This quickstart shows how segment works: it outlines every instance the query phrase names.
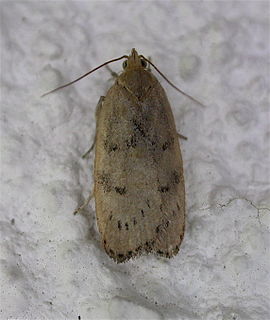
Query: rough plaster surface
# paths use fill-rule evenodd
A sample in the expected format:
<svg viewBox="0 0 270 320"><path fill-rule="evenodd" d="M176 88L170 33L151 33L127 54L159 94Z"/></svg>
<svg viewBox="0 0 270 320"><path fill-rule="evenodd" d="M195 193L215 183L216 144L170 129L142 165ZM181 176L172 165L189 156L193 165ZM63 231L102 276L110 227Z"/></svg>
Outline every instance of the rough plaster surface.
<svg viewBox="0 0 270 320"><path fill-rule="evenodd" d="M149 319L266 320L270 318L269 303L269 219L270 210L269 171L269 146L270 138L269 113L269 2L259 1L122 1L42 1L1 1L1 8L1 232L1 286L0 319L87 319ZM172 105L178 130L187 137L189 141L181 141L184 164L187 194L187 224L185 237L179 253L174 259L168 260L145 256L122 265L115 264L102 250L96 225L94 204L76 218L71 213L87 196L92 186L93 154L87 162L80 157L93 141L95 127L94 110L100 95L104 94L111 84L110 75L106 69L99 71L76 85L41 99L40 94L72 79L107 60L128 53L133 46L148 57L176 84L206 105L204 109L178 93L161 79ZM114 71L121 71L121 62L110 65Z"/></svg>

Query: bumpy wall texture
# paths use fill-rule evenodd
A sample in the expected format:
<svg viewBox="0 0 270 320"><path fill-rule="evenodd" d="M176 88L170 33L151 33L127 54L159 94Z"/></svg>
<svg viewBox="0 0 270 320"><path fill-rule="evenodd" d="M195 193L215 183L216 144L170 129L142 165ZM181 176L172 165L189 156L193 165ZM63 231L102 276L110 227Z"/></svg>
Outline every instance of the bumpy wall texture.
<svg viewBox="0 0 270 320"><path fill-rule="evenodd" d="M269 222L270 206L269 177L269 85L269 2L257 1L120 1L19 1L1 1L1 164L2 182L1 186L0 319L96 319L150 319L269 320ZM157 75L167 94L173 109L178 132L188 137L187 141L180 140L183 157L186 188L187 216L186 233L178 255L170 260L147 255L118 266L107 256L100 243L93 202L82 214L75 217L71 213L88 195L92 187L93 153L87 161L80 158L93 141L95 128L94 109L99 99L112 84L111 74L104 68L73 86L41 99L41 94L86 72L104 61L129 53L132 46L148 57L179 87L205 104L204 108L179 94ZM110 65L115 72L121 71L121 62Z"/></svg>

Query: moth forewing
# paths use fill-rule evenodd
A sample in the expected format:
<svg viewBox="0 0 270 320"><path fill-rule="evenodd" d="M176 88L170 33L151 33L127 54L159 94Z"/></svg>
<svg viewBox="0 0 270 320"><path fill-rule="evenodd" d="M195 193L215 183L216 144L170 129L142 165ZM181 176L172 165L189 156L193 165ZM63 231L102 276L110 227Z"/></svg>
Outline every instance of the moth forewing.
<svg viewBox="0 0 270 320"><path fill-rule="evenodd" d="M170 105L164 90L151 72L146 69L136 51L133 50L127 61L125 70L116 80L114 85L110 88L105 97L98 113L98 122L96 136L95 167L94 173L95 185L95 197L97 221L105 250L116 262L123 262L144 252L153 252L169 258L177 253L184 235L185 217L185 191L182 161L177 133L173 116Z"/></svg>

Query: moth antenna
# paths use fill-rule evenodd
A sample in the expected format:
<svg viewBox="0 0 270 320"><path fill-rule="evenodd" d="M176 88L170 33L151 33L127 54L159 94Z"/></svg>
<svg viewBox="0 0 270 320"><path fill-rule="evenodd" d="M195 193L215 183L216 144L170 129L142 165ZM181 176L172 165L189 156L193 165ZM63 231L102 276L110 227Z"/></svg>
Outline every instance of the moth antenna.
<svg viewBox="0 0 270 320"><path fill-rule="evenodd" d="M64 88L75 83L76 82L87 76L93 72L104 66L108 64L128 57L127 55L124 55L118 58L113 59L106 62L91 70L85 74L74 80L68 83L58 87L48 92L44 93L41 97L43 97L54 92Z"/></svg>
<svg viewBox="0 0 270 320"><path fill-rule="evenodd" d="M153 66L156 71L169 83L172 87L182 94L190 99L203 107L207 107L204 104L199 101L183 91L176 86L161 72L151 61L147 59L142 55L139 56L144 59L146 61L152 66Z"/></svg>

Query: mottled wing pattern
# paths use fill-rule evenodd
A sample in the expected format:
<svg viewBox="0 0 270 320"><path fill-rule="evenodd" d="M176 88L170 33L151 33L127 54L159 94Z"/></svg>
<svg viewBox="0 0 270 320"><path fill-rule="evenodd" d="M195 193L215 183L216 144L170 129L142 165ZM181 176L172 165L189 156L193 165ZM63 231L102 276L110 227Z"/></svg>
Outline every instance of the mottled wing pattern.
<svg viewBox="0 0 270 320"><path fill-rule="evenodd" d="M185 218L185 193L182 160L173 115L165 92L151 72L141 69L122 73L108 92L99 112L97 126L95 168L95 194L97 221L105 250L116 262L122 262L143 252L153 252L166 257L171 257L177 253L184 234Z"/></svg>

